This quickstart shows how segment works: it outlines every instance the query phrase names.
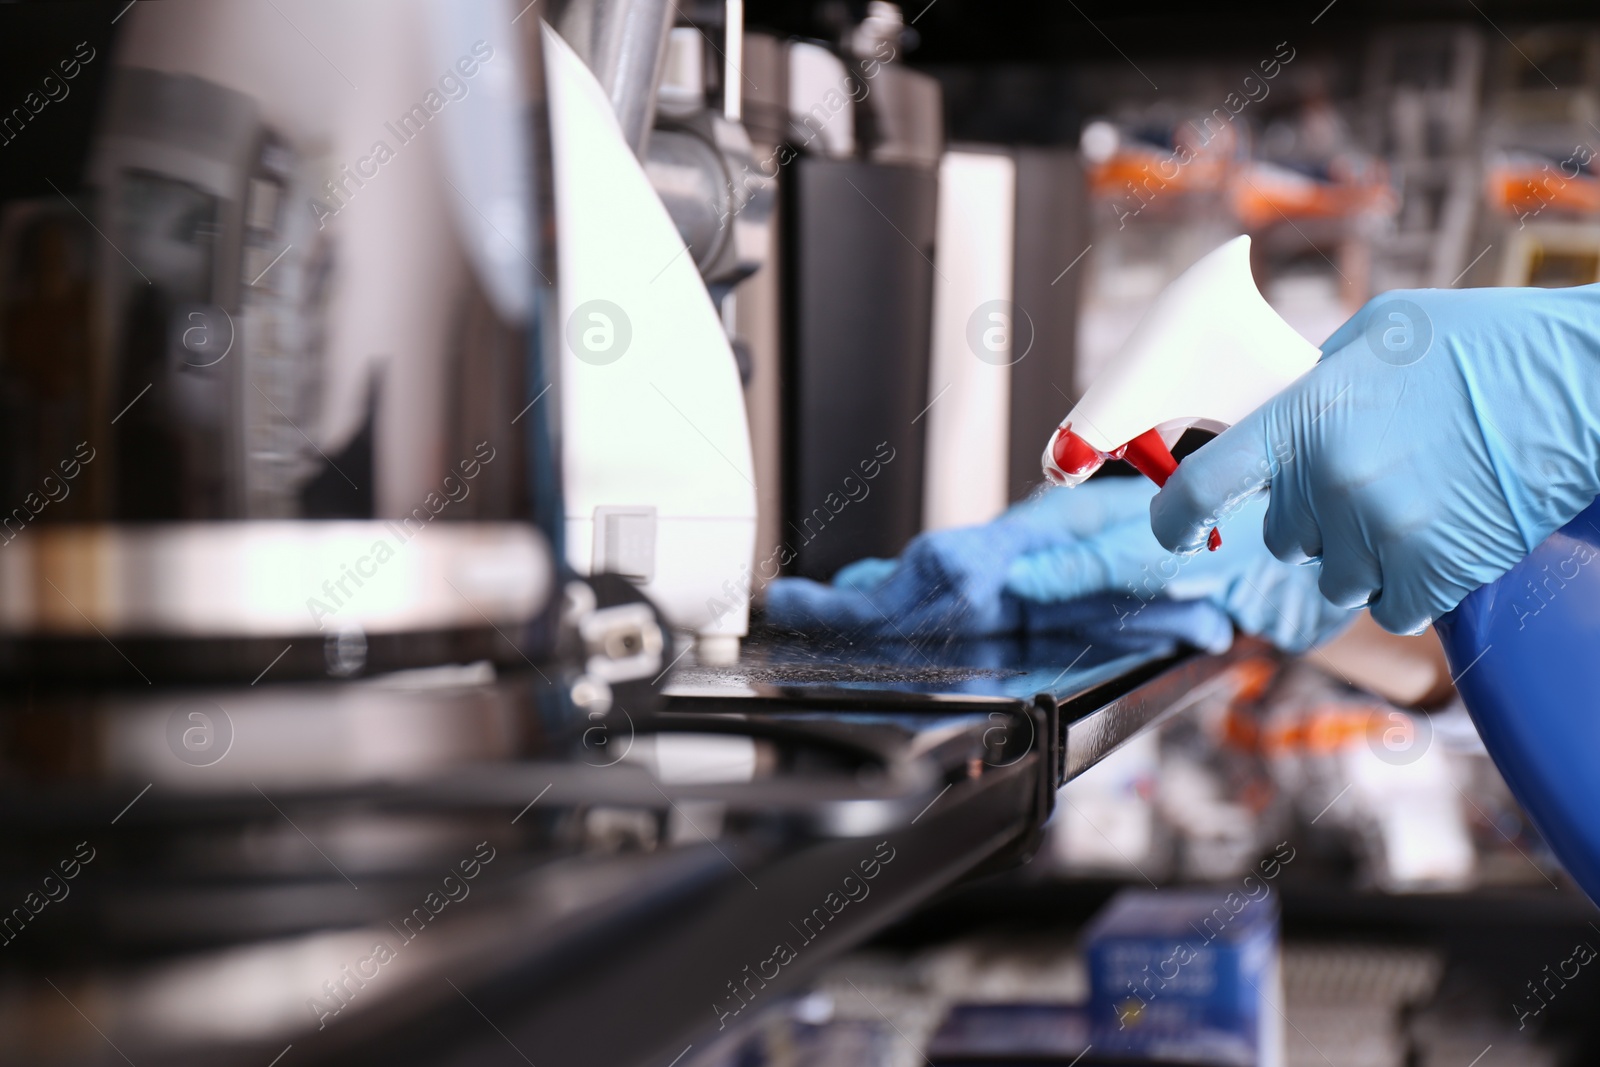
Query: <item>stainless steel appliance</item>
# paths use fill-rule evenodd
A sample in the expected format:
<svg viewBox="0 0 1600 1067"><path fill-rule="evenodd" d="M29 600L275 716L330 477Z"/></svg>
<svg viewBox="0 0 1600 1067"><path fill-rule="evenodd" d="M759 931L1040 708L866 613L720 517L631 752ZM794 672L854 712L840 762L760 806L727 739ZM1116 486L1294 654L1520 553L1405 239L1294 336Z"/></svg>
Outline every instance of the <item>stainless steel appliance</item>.
<svg viewBox="0 0 1600 1067"><path fill-rule="evenodd" d="M212 5L181 2L137 8L123 15L83 173L53 178L54 194L6 203L0 222L0 282L7 294L0 331L0 391L7 409L9 457L0 472L4 551L0 558L0 670L144 683L170 677L321 676L484 659L511 666L548 652L559 585L552 550L556 412L540 314L554 290L552 234L523 200L549 196L538 52L505 5L409 3L380 19L369 4ZM527 153L534 189L496 187L499 155Z"/></svg>

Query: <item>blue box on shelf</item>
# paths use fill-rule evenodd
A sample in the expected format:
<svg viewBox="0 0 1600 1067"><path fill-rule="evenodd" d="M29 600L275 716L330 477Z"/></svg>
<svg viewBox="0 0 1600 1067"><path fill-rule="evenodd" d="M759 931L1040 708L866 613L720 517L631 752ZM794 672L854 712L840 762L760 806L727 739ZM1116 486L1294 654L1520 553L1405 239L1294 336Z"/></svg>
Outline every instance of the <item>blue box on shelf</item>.
<svg viewBox="0 0 1600 1067"><path fill-rule="evenodd" d="M1122 890L1096 917L1085 932L1091 991L1089 1012L1095 1051L1157 1062L1218 1064L1228 1067L1282 1067L1284 1044L1277 908L1261 882L1246 878L1246 886L1235 889ZM1249 890L1253 880L1261 892Z"/></svg>

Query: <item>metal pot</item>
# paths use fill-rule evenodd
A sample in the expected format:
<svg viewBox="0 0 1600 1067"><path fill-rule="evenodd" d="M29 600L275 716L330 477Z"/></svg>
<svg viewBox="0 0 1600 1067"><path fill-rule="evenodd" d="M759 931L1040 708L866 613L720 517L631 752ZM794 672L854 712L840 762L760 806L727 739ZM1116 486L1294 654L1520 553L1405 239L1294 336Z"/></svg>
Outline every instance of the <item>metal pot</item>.
<svg viewBox="0 0 1600 1067"><path fill-rule="evenodd" d="M275 676L335 674L481 659L521 665L547 652L556 581L556 405L544 346L555 277L539 20L497 0L452 4L427 0L286 0L265 4L176 0L127 10L101 63L110 65L81 176L52 180L54 195L0 204L0 671L152 681L158 676L251 679L271 663Z"/></svg>

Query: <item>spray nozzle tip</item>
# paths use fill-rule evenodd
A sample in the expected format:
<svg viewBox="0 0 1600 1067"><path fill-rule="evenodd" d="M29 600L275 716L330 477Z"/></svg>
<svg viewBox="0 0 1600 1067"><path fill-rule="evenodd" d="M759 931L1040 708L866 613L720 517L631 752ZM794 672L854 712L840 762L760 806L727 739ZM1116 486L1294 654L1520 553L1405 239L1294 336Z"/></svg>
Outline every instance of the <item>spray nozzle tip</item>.
<svg viewBox="0 0 1600 1067"><path fill-rule="evenodd" d="M1070 424L1058 428L1046 450L1044 468L1045 477L1056 485L1075 486L1085 480L1098 469L1108 457L1090 444L1072 430Z"/></svg>

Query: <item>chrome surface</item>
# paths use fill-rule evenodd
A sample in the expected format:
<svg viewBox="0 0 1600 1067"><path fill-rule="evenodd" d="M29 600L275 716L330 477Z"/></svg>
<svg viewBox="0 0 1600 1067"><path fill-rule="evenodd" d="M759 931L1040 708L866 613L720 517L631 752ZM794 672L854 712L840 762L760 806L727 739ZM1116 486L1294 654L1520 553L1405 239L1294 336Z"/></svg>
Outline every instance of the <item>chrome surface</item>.
<svg viewBox="0 0 1600 1067"><path fill-rule="evenodd" d="M769 259L771 217L775 199L775 182L761 171L746 129L705 107L664 123L653 134L646 161L646 172L707 283L712 286L732 286L760 269Z"/></svg>
<svg viewBox="0 0 1600 1067"><path fill-rule="evenodd" d="M1070 781L1111 754L1130 738L1179 713L1213 701L1230 699L1248 683L1248 676L1241 664L1251 654L1252 645L1241 638L1233 650L1220 656L1198 655L1181 661L1125 693L1064 724L1063 765L1062 781Z"/></svg>
<svg viewBox="0 0 1600 1067"><path fill-rule="evenodd" d="M796 639L780 632L757 629L746 641L737 662L728 665L703 663L693 654L684 654L666 683L666 696L683 701L726 697L794 700L819 705L846 702L941 711L953 705L976 704L1015 705L1043 695L1063 705L1173 656L1178 650L1168 641L1086 642L1066 634L947 642L927 638L919 644L896 642L850 642L820 638Z"/></svg>
<svg viewBox="0 0 1600 1067"><path fill-rule="evenodd" d="M132 525L53 525L27 531L0 550L0 635L305 637L356 628L367 633L392 633L435 628L479 628L486 622L510 625L533 616L548 598L553 569L546 544L531 525L512 523L441 523L431 528L411 516L404 520L303 522L283 520Z"/></svg>
<svg viewBox="0 0 1600 1067"><path fill-rule="evenodd" d="M224 639L307 635L345 624L372 633L479 631L530 625L549 605L559 547L555 383L538 353L548 334L555 271L538 16L520 20L510 0L284 0L270 4L178 0L132 6L120 20L82 173L61 179L54 194L0 204L0 410L9 438L0 474L0 639L135 635ZM0 655L10 669L28 669L32 653Z"/></svg>
<svg viewBox="0 0 1600 1067"><path fill-rule="evenodd" d="M884 65L877 80L874 113L877 127L875 138L869 147L868 156L875 162L937 168L944 147L942 93L938 82L930 76L894 63Z"/></svg>
<svg viewBox="0 0 1600 1067"><path fill-rule="evenodd" d="M668 128L656 130L652 136L645 162L646 173L698 265L709 262L724 239L724 223L730 214L728 204L731 185L725 164L713 143L698 131Z"/></svg>
<svg viewBox="0 0 1600 1067"><path fill-rule="evenodd" d="M641 159L645 158L655 117L656 99L669 34L672 30L676 8L669 0L566 0L556 6L551 23L591 69L607 93L627 141Z"/></svg>
<svg viewBox="0 0 1600 1067"><path fill-rule="evenodd" d="M656 128L642 157L650 181L689 249L699 271L716 296L767 264L771 245L770 224L775 199L775 184L770 162L759 160L749 132L740 120L741 91L749 81L736 64L743 51L742 6L737 0L728 0L720 54L723 91L720 106L713 106L706 78L706 65L715 46L701 29L677 26L669 35L657 99Z"/></svg>
<svg viewBox="0 0 1600 1067"><path fill-rule="evenodd" d="M662 654L665 644L665 635L655 612L642 602L598 609L579 624L579 632L587 653L586 670L589 675L608 684L660 676L663 667Z"/></svg>

